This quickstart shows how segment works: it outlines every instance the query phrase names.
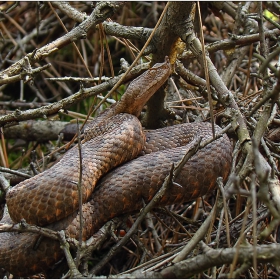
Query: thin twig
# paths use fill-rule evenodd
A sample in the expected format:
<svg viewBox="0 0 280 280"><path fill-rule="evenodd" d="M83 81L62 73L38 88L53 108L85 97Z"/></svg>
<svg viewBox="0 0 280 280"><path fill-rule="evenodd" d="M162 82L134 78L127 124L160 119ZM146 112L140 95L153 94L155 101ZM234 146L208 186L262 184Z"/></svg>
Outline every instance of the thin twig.
<svg viewBox="0 0 280 280"><path fill-rule="evenodd" d="M77 46L75 42L72 42L73 45L77 53L83 64L84 65L87 72L90 77L90 78L94 78L93 77L83 57L80 52L80 51ZM48 4L50 7L52 11L55 15L60 24L66 33L68 33L68 31L64 24L63 23L61 19L56 12L53 7L51 3L52 2L48 2Z"/></svg>
<svg viewBox="0 0 280 280"><path fill-rule="evenodd" d="M83 172L82 155L81 135L80 132L78 119L77 122L77 126L78 142L79 162L79 176L78 185L79 205L79 245L77 253L76 264L78 267L80 260L80 248L82 247L83 235L83 198L82 179Z"/></svg>
<svg viewBox="0 0 280 280"><path fill-rule="evenodd" d="M8 173L23 177L27 179L32 177L31 175L18 171L3 167L0 167L0 171L6 173Z"/></svg>
<svg viewBox="0 0 280 280"><path fill-rule="evenodd" d="M60 240L61 248L63 249L65 256L66 257L68 266L69 266L71 278L83 278L81 274L76 267L75 263L70 252L70 248L69 244L66 240L65 236L65 232L62 230L58 232L58 235Z"/></svg>
<svg viewBox="0 0 280 280"><path fill-rule="evenodd" d="M207 63L206 56L205 48L203 31L201 15L200 6L199 1L197 1L198 11L199 16L200 32L200 36L202 44L202 52L204 68L206 80L206 84L207 90L208 99L210 110L210 116L212 127L213 138L215 138L215 130L214 115L213 110L214 112L213 106L211 94L210 84L210 80L209 75Z"/></svg>
<svg viewBox="0 0 280 280"><path fill-rule="evenodd" d="M209 229L211 223L215 218L216 213L218 204L217 203L217 199L216 197L216 202L210 213L207 218L196 232L190 241L181 251L174 259L172 262L175 263L177 263L185 259L190 252L196 247L200 240L202 240L205 236ZM217 192L217 198L219 194Z"/></svg>

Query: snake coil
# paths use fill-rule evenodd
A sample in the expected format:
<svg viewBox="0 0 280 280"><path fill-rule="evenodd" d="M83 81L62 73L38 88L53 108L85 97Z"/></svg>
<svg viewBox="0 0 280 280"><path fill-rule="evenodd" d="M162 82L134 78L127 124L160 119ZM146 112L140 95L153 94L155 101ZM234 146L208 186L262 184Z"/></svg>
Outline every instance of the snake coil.
<svg viewBox="0 0 280 280"><path fill-rule="evenodd" d="M211 126L207 123L197 123L177 125L143 133L139 120L131 113L139 114L143 106L153 92L165 82L171 71L169 60L164 63L157 64L137 79L132 85L137 88L137 83L147 81L141 91L136 91L137 98L129 98L129 102L140 101L141 105L132 104L130 108L137 108L128 114L120 114L124 109L125 94L120 103L120 107L115 106L113 111L106 112L107 120L88 127L87 141L82 145L82 155L83 221L83 240L87 239L101 227L105 222L118 215L141 209L144 201L148 204L162 184L170 169L171 164L179 162L190 147L190 142L198 136L207 139L212 137ZM22 182L8 192L7 197L7 203L11 217L7 214L0 223L8 223L19 222L23 217L28 223L41 225L54 230L60 230L64 229L67 236L79 239L78 191L79 171L80 166L77 146L67 152L59 162L49 169L29 179ZM215 189L217 177L222 177L225 181L230 171L232 147L227 135L223 135L199 151L186 163L176 181L181 187L175 184L171 187L157 205L167 205L190 201ZM46 271L64 256L59 243L44 236L35 250L35 245L40 235L36 233L1 232L0 237L0 267L17 276L25 276ZM101 136L91 137L97 131L103 132ZM216 127L217 133L221 129ZM141 155L134 159L141 151ZM139 95L144 94L143 98Z"/></svg>

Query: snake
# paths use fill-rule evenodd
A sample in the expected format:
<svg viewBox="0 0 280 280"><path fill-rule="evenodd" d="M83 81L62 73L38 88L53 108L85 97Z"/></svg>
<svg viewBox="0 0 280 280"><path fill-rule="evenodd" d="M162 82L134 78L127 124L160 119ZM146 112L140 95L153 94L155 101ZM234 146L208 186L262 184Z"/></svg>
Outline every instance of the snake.
<svg viewBox="0 0 280 280"><path fill-rule="evenodd" d="M33 177L22 182L10 189L6 196L8 212L3 218L0 224L10 224L17 223L24 219L30 224L41 226L57 231L64 230L67 237L79 239L79 187L81 187L83 204L82 209L83 226L81 239L86 240L99 230L106 222L115 217L127 213L138 211L143 207L143 201L147 203L152 200L170 172L171 164L178 163L191 148L193 140L199 137L203 140L212 138L212 126L208 123L185 123L148 131L144 131L138 118L144 105L155 91L164 84L171 73L172 67L167 57L165 62L156 64L130 83L125 93L117 104L107 110L87 126L84 132L84 139L81 147L75 146L65 153L61 160L45 171ZM230 171L232 159L232 146L227 134L223 135L195 153L186 163L172 185L156 205L156 207L187 202L211 192L216 186L217 177L221 177L226 180ZM58 241L45 237L37 244L40 234L29 232L0 232L0 267L16 276L21 277L33 275L39 272L45 272L63 257L63 252ZM215 125L215 129L218 134L222 129Z"/></svg>

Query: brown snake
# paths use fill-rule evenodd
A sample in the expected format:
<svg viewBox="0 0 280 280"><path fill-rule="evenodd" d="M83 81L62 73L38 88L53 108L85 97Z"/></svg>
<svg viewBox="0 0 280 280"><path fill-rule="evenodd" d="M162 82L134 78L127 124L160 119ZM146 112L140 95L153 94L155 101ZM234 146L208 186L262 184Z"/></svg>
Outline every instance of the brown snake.
<svg viewBox="0 0 280 280"><path fill-rule="evenodd" d="M83 240L87 239L101 227L105 222L118 215L141 209L143 205L143 198L146 203L151 200L170 171L171 163L180 161L190 147L188 143L196 137L211 138L211 125L206 123L183 124L143 133L140 122L134 115L138 116L143 106L150 97L166 80L172 71L168 59L165 63L157 64L131 83L121 101L115 106L104 114L108 120L100 122L95 122L85 130L85 142L82 146L82 168L83 206ZM42 225L55 230L65 229L66 235L78 239L79 233L78 210L78 198L77 183L79 179L79 165L78 148L74 147L64 155L62 159L52 167L44 172L22 182L10 190L7 195L7 203L10 214L14 222L19 222L23 217L28 223ZM231 164L231 145L228 136L224 135L199 151L186 163L176 181L181 187L175 184L168 189L168 193L162 198L158 206L189 201L199 197L214 189L218 177L227 178ZM26 233L6 232L0 234L0 267L18 276L30 275L46 270L63 257L63 253L58 242L47 238L43 238L35 251L34 247L39 235L34 233ZM14 223L7 214L0 223ZM109 170L125 162L122 166L116 168L104 176ZM135 96L131 98L130 91L133 86ZM141 151L144 155L134 159ZM94 135L100 132L105 133L99 136ZM130 104L129 109L123 104ZM130 103L124 102L127 97ZM139 82L143 87L137 86ZM220 131L218 126L215 131Z"/></svg>

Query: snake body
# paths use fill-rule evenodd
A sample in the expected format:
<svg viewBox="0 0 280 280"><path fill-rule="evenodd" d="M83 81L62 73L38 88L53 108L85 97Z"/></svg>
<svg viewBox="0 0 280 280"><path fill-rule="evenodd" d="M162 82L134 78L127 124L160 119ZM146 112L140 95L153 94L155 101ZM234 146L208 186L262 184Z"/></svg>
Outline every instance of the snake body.
<svg viewBox="0 0 280 280"><path fill-rule="evenodd" d="M43 226L58 221L71 214L78 209L79 201L78 193L79 171L79 151L77 146L68 151L58 163L46 171L20 183L9 191L6 197L9 213L13 221L18 222L24 218L28 223ZM102 127L98 126L100 135L84 143L82 149L82 179L81 183L83 192L83 203L87 202L97 182L101 176L105 174L114 167L122 163L130 160L136 157L142 149L144 144L144 137L139 120L135 116L124 114L120 114L111 118L102 123Z"/></svg>
<svg viewBox="0 0 280 280"><path fill-rule="evenodd" d="M144 201L149 202L160 187L170 170L171 164L179 161L190 148L190 142L196 137L211 138L211 125L203 123L184 124L148 132L144 135L139 121L135 116L128 114L120 114L117 106L112 116L108 116L107 121L96 124L88 129L86 141L82 146L82 181L84 202L83 207L83 240L87 239L101 227L105 222L118 215L141 209ZM29 223L43 225L54 230L64 229L67 236L78 239L79 235L79 220L78 209L79 155L78 148L72 148L58 163L48 170L20 183L7 194L7 202L11 218L7 215L3 218L2 223L11 223L25 218ZM190 201L214 189L217 177L227 178L231 163L231 145L229 139L224 135L197 152L185 165L175 182L181 185L173 184L157 206ZM58 242L44 237L34 249L40 234L30 233L5 232L0 234L0 267L5 269L17 276L28 276L46 270L63 257L63 253ZM101 136L92 137L99 130L106 133ZM127 161L128 162L114 169L104 176L110 169ZM169 62L164 62L158 70L162 70ZM170 69L165 68L167 73L160 73L168 77ZM141 151L141 156L131 161ZM157 71L154 67L153 74Z"/></svg>

